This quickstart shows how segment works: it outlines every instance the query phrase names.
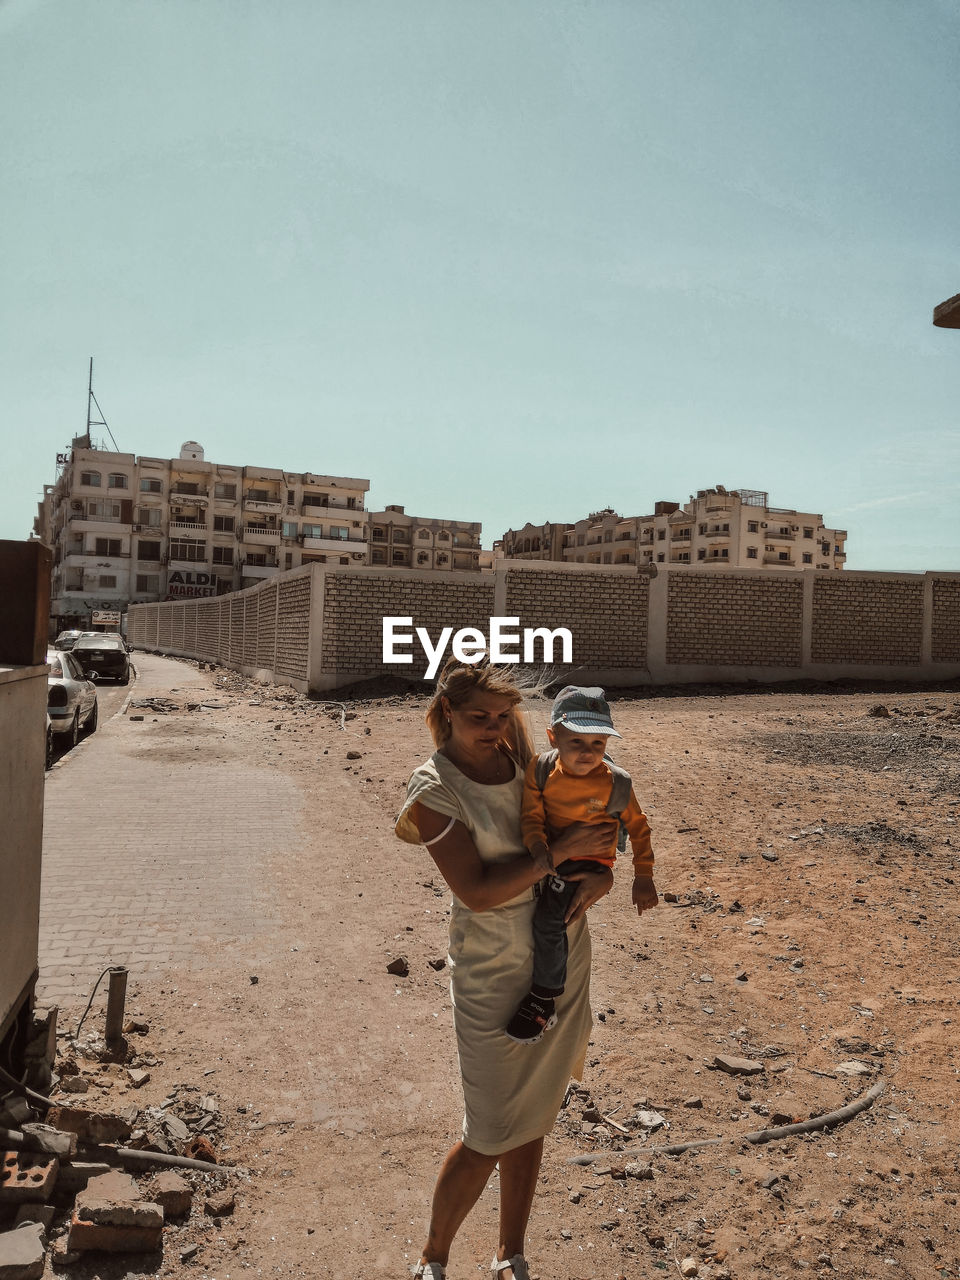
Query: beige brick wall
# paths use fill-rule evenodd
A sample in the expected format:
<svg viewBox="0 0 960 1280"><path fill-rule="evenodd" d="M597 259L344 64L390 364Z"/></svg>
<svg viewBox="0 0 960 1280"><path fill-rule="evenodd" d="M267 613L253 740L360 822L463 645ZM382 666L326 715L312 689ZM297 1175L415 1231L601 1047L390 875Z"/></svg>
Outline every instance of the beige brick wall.
<svg viewBox="0 0 960 1280"><path fill-rule="evenodd" d="M936 662L960 662L960 580L934 579L933 584L932 649L932 659Z"/></svg>
<svg viewBox="0 0 960 1280"><path fill-rule="evenodd" d="M272 670L276 655L277 623L277 584L272 584L259 594L260 602L256 639L255 665Z"/></svg>
<svg viewBox="0 0 960 1280"><path fill-rule="evenodd" d="M421 677L427 666L420 646L416 641L410 649L414 659L413 665L382 664L382 620L384 616L412 616L414 626L424 626L435 644L443 627L475 627L487 634L494 609L494 586L492 581L472 583L391 578L345 572L325 574L321 667L323 671L386 674L408 678Z"/></svg>
<svg viewBox="0 0 960 1280"><path fill-rule="evenodd" d="M676 664L799 667L802 661L803 583L799 577L773 578L742 575L678 571L670 575L668 590L666 662Z"/></svg>
<svg viewBox="0 0 960 1280"><path fill-rule="evenodd" d="M648 582L646 575L601 573L507 570L505 616L520 617L520 628L544 627L552 630L563 626L572 633L574 665L587 664L593 667L645 667L647 655Z"/></svg>
<svg viewBox="0 0 960 1280"><path fill-rule="evenodd" d="M921 662L923 630L923 581L844 576L819 576L814 580L811 658L816 663L884 664L911 665Z"/></svg>
<svg viewBox="0 0 960 1280"><path fill-rule="evenodd" d="M282 580L277 584L278 600L277 613L277 651L276 670L278 674L307 680L309 669L310 615L312 577L304 575L292 579Z"/></svg>

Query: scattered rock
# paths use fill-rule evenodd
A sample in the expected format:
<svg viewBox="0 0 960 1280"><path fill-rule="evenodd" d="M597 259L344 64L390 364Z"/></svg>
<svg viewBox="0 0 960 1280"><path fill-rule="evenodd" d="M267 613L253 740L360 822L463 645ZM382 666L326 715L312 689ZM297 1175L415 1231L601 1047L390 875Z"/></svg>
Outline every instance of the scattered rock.
<svg viewBox="0 0 960 1280"><path fill-rule="evenodd" d="M149 1071L137 1068L128 1068L127 1073L128 1079L134 1088L140 1088L151 1079Z"/></svg>
<svg viewBox="0 0 960 1280"><path fill-rule="evenodd" d="M409 976L409 964L407 959L404 955L399 955L389 962L386 967L386 971L394 976L405 977Z"/></svg>
<svg viewBox="0 0 960 1280"><path fill-rule="evenodd" d="M187 1216L192 1206L193 1191L189 1183L182 1177L171 1170L162 1172L155 1176L150 1187L150 1194L153 1201L161 1205L165 1219Z"/></svg>
<svg viewBox="0 0 960 1280"><path fill-rule="evenodd" d="M772 863L775 863L779 861L779 855L770 850L765 850L761 852L762 859Z"/></svg>
<svg viewBox="0 0 960 1280"><path fill-rule="evenodd" d="M198 1253L200 1248L199 1244L192 1244L180 1252L180 1261L184 1263L193 1259Z"/></svg>
<svg viewBox="0 0 960 1280"><path fill-rule="evenodd" d="M40 1223L30 1223L13 1230L0 1233L0 1276L5 1280L40 1280L43 1274L45 1257L44 1228Z"/></svg>
<svg viewBox="0 0 960 1280"><path fill-rule="evenodd" d="M716 1068L731 1075L748 1076L761 1073L764 1069L763 1064L754 1060L726 1055L719 1054L714 1056L714 1064Z"/></svg>
<svg viewBox="0 0 960 1280"><path fill-rule="evenodd" d="M685 1099L682 1105L687 1108L701 1109L703 1106L703 1102L701 1096L693 1096Z"/></svg>
<svg viewBox="0 0 960 1280"><path fill-rule="evenodd" d="M61 1090L68 1093L81 1094L87 1093L90 1087L89 1080L78 1074L69 1076L61 1081Z"/></svg>
<svg viewBox="0 0 960 1280"><path fill-rule="evenodd" d="M625 1165L625 1171L627 1176L638 1180L651 1180L655 1177L652 1167L649 1163L641 1162L630 1162Z"/></svg>
<svg viewBox="0 0 960 1280"><path fill-rule="evenodd" d="M213 1217L223 1217L233 1213L235 1206L235 1195L230 1189L210 1194L204 1202L204 1214Z"/></svg>
<svg viewBox="0 0 960 1280"><path fill-rule="evenodd" d="M691 1256L687 1256L679 1264L679 1270L682 1277L693 1277L698 1275L699 1271L699 1265L697 1259Z"/></svg>
<svg viewBox="0 0 960 1280"><path fill-rule="evenodd" d="M358 760L362 758L362 753L358 751L348 751L346 754L346 759L351 760Z"/></svg>
<svg viewBox="0 0 960 1280"><path fill-rule="evenodd" d="M884 704L877 704L871 708L868 714L873 717L882 718L890 718L891 714L890 710Z"/></svg>

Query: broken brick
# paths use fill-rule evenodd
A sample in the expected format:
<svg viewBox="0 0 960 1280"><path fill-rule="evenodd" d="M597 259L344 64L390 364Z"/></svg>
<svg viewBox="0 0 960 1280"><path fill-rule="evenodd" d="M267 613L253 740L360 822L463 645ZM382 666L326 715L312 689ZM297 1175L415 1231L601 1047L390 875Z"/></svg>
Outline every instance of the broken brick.
<svg viewBox="0 0 960 1280"><path fill-rule="evenodd" d="M149 1191L151 1199L162 1207L165 1219L187 1216L192 1208L193 1191L189 1183L178 1174L172 1171L163 1171L152 1180Z"/></svg>
<svg viewBox="0 0 960 1280"><path fill-rule="evenodd" d="M159 1204L144 1200L133 1178L128 1174L116 1170L92 1179L86 1189L77 1195L74 1218L74 1222L93 1223L103 1226L158 1228L163 1225L163 1212Z"/></svg>
<svg viewBox="0 0 960 1280"><path fill-rule="evenodd" d="M55 1156L25 1152L8 1151L4 1153L0 1170L0 1204L43 1203L49 1198L57 1178L59 1159Z"/></svg>
<svg viewBox="0 0 960 1280"><path fill-rule="evenodd" d="M142 1252L153 1252L161 1249L162 1227L124 1227L81 1221L75 1218L71 1223L68 1241L68 1250L73 1251Z"/></svg>

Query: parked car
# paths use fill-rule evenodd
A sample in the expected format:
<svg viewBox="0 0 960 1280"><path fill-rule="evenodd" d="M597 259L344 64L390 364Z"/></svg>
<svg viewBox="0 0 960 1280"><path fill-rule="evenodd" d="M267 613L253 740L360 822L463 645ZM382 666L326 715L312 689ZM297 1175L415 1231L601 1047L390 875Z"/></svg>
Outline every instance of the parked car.
<svg viewBox="0 0 960 1280"><path fill-rule="evenodd" d="M86 635L103 636L118 640L122 643L127 652L130 652L130 647L125 637L118 632L107 631L105 632L93 632L83 633Z"/></svg>
<svg viewBox="0 0 960 1280"><path fill-rule="evenodd" d="M47 714L48 722L48 747L52 746L53 736L68 735L69 746L75 746L82 732L92 733L98 725L98 704L96 686L87 679L81 666L72 653L52 649L47 652L47 662L49 666Z"/></svg>
<svg viewBox="0 0 960 1280"><path fill-rule="evenodd" d="M67 651L71 650L77 639L86 633L80 630L64 630L59 633L54 642L54 647L58 650Z"/></svg>
<svg viewBox="0 0 960 1280"><path fill-rule="evenodd" d="M86 678L112 678L123 684L129 683L130 675L130 664L128 652L122 639L102 634L81 636L76 642L71 652L83 669Z"/></svg>

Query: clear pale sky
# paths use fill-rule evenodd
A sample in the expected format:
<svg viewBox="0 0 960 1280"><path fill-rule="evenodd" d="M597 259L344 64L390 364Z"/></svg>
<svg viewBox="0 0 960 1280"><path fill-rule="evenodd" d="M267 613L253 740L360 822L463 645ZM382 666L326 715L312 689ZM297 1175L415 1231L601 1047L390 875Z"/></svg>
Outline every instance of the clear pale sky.
<svg viewBox="0 0 960 1280"><path fill-rule="evenodd" d="M768 490L773 505L817 512L849 533L848 568L960 570L960 333L931 326L933 305L960 291L960 0L223 0L0 0L2 488L0 538L27 537L43 482L55 479L55 455L85 428L88 357L95 357L95 393L122 451L168 457L196 438L212 460L371 478L370 506L403 503L410 513L483 521L483 544L528 520L574 520L603 505L636 515L714 484Z"/></svg>

